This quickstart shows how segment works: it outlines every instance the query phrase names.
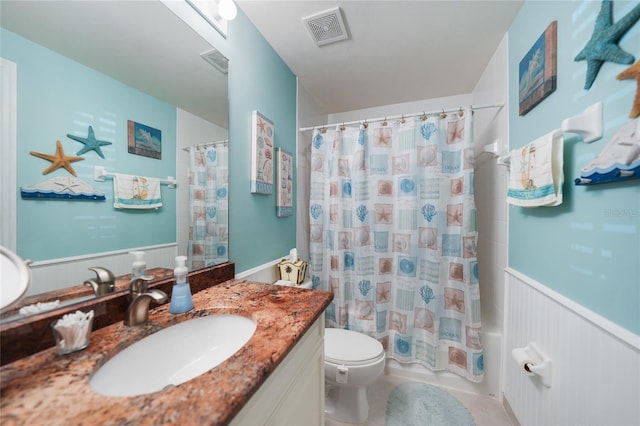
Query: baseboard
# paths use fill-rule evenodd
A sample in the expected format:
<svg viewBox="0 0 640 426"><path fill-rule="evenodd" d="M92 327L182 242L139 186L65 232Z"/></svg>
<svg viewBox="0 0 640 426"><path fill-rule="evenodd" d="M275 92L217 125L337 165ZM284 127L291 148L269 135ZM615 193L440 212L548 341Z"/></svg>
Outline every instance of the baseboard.
<svg viewBox="0 0 640 426"><path fill-rule="evenodd" d="M513 424L515 426L521 426L521 425L515 414L512 409L507 399L503 394L502 403L504 408L509 418Z"/></svg>

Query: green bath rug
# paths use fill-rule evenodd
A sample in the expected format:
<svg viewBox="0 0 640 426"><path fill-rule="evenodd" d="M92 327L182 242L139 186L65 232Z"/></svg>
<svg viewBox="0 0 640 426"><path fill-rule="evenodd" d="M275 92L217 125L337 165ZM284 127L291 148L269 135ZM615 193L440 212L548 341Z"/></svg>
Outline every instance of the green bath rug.
<svg viewBox="0 0 640 426"><path fill-rule="evenodd" d="M386 426L424 426L428 425L447 426L475 426L474 420L470 413L457 399L447 392L429 384L411 382L398 385L392 392L388 400L386 414Z"/></svg>

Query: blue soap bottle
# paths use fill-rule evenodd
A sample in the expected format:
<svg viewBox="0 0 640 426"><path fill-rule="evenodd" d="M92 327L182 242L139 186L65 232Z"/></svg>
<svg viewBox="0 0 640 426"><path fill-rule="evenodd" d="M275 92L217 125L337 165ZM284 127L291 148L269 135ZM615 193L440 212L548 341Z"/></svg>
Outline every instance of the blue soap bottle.
<svg viewBox="0 0 640 426"><path fill-rule="evenodd" d="M187 278L188 269L185 265L187 258L186 256L177 256L175 259L176 265L174 271L176 281L172 290L169 312L173 314L178 314L190 311L193 307L192 297Z"/></svg>

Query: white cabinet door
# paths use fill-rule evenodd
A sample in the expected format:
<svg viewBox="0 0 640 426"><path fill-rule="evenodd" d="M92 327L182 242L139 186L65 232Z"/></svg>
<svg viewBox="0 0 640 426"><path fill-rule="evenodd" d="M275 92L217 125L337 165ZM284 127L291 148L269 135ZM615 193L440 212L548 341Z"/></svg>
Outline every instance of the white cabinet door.
<svg viewBox="0 0 640 426"><path fill-rule="evenodd" d="M249 425L300 426L324 425L324 313L311 327L282 362L232 421L230 425L243 426Z"/></svg>

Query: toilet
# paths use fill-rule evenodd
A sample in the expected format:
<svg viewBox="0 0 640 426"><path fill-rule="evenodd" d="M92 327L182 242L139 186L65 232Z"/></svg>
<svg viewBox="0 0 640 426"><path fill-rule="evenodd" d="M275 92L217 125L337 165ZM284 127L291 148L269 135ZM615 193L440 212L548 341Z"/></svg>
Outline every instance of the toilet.
<svg viewBox="0 0 640 426"><path fill-rule="evenodd" d="M324 344L325 364L325 415L330 418L342 422L355 423L360 424L365 422L369 413L369 406L367 398L367 386L372 383L383 373L385 365L385 354L381 343L375 339L364 334L348 330L330 328L326 328Z"/></svg>

